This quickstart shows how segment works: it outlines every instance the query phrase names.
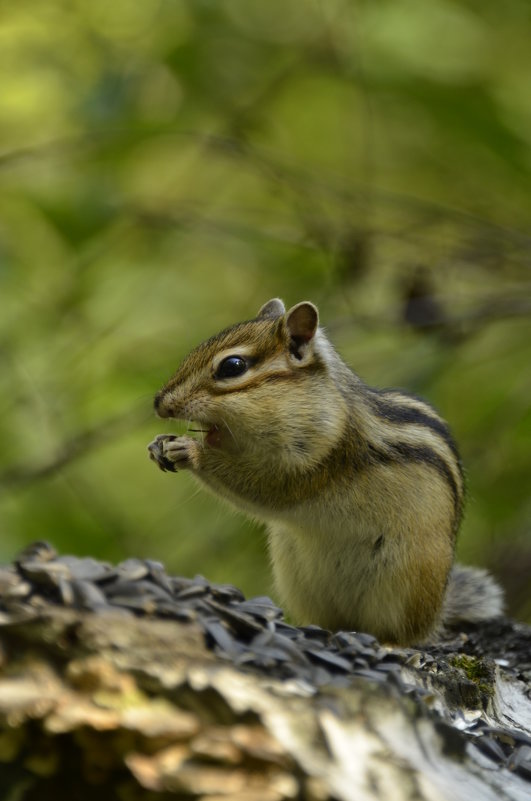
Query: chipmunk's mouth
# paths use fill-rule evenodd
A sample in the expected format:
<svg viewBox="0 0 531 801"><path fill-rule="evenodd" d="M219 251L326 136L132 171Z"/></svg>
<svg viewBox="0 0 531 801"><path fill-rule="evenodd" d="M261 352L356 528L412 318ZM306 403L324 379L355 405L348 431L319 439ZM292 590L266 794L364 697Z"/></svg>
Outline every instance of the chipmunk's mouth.
<svg viewBox="0 0 531 801"><path fill-rule="evenodd" d="M222 438L221 431L218 425L214 424L208 426L208 424L198 424L202 427L188 429L192 432L204 434L203 441L210 447L220 447Z"/></svg>
<svg viewBox="0 0 531 801"><path fill-rule="evenodd" d="M221 432L219 428L215 423L207 431L204 440L208 446L213 447L221 447Z"/></svg>

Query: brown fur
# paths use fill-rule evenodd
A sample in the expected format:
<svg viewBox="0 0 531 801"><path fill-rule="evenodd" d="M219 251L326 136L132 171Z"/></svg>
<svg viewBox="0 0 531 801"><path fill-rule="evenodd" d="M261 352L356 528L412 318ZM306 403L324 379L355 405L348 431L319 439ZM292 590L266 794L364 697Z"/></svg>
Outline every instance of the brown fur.
<svg viewBox="0 0 531 801"><path fill-rule="evenodd" d="M454 544L463 506L463 480L457 450L445 423L427 403L397 391L378 391L366 386L340 359L318 326L317 310L311 303L301 303L286 312L280 300L264 305L256 319L230 327L195 348L154 400L159 416L193 420L208 432L202 441L162 434L150 446L151 455L163 469L189 468L201 483L236 506L268 524L273 571L279 594L296 621L314 623L333 629L362 629L391 642L409 643L426 637L438 626L454 554ZM244 360L248 368L240 375L224 378L220 367L232 355Z"/></svg>

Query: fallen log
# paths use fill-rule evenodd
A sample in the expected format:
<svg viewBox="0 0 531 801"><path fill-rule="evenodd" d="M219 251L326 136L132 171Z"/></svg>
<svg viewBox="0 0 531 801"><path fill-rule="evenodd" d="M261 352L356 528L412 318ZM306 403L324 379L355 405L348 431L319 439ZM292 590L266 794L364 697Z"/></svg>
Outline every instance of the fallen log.
<svg viewBox="0 0 531 801"><path fill-rule="evenodd" d="M292 627L269 598L246 599L234 586L213 584L202 578L169 577L160 563L131 559L116 566L90 559L57 555L46 543L29 548L13 564L0 568L0 797L8 799L125 799L203 799L209 801L276 801L303 799L310 801L372 801L379 799L434 801L528 800L531 791L531 628L504 618L449 635L433 645L416 648L391 648L360 632L327 632L314 626Z"/></svg>

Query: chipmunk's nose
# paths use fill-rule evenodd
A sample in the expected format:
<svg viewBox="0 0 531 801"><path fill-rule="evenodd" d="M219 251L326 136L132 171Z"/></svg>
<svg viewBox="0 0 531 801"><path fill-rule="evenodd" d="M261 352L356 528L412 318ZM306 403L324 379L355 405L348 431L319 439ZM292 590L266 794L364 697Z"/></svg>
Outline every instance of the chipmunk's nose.
<svg viewBox="0 0 531 801"><path fill-rule="evenodd" d="M159 417L164 418L170 416L167 407L166 409L163 402L164 400L165 394L163 390L161 390L155 395L154 402L154 407L155 411Z"/></svg>

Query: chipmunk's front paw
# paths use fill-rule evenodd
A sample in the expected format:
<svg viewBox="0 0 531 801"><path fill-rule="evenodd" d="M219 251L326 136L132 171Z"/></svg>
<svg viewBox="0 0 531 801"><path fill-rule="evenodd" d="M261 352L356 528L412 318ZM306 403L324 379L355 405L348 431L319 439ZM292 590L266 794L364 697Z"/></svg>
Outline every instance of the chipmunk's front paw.
<svg viewBox="0 0 531 801"><path fill-rule="evenodd" d="M156 437L148 446L148 451L151 459L156 462L160 469L164 471L176 472L181 469L193 469L198 467L200 446L198 442L190 437L169 435L162 434Z"/></svg>

